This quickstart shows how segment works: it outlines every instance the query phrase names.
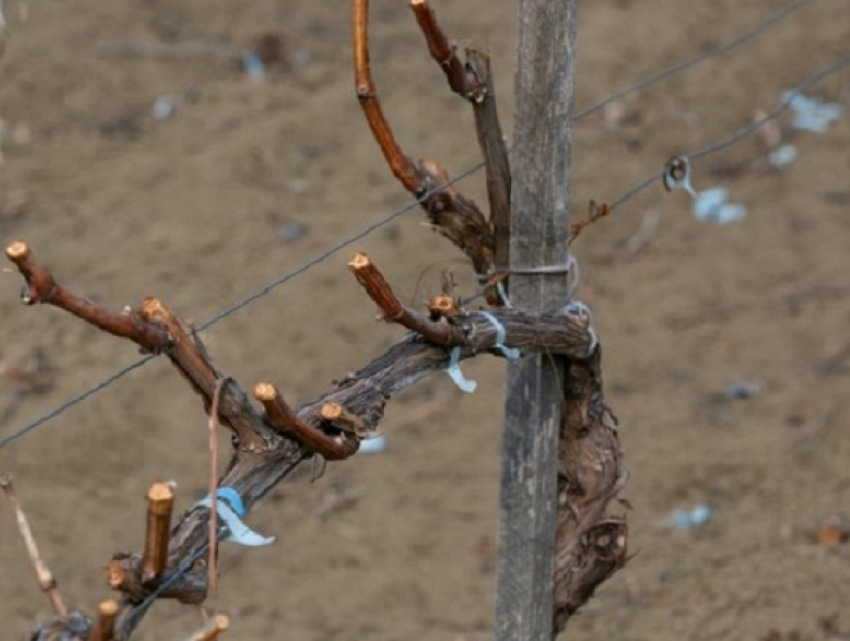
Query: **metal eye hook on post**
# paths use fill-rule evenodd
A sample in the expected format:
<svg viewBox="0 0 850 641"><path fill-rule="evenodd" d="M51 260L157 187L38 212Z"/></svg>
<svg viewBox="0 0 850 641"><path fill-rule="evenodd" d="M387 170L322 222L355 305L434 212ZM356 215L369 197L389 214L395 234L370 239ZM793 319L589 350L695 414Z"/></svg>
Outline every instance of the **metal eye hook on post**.
<svg viewBox="0 0 850 641"><path fill-rule="evenodd" d="M691 184L691 168L690 161L687 156L677 156L670 159L666 164L662 178L665 189L669 192L679 190L684 190L696 199L699 195L693 188Z"/></svg>

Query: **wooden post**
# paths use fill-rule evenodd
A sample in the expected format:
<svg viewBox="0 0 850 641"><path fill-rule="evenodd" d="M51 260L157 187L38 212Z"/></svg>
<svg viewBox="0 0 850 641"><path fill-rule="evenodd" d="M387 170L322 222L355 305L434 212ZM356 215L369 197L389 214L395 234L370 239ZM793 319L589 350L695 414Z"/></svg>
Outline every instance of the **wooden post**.
<svg viewBox="0 0 850 641"><path fill-rule="evenodd" d="M575 39L576 0L518 0L516 106L510 238L510 299L514 306L526 309L556 309L566 304L568 293L567 275L569 224L568 212ZM555 530L556 526L558 433L562 415L564 367L557 359L544 355L527 357L509 367L503 443L495 638L499 641L548 641L552 639Z"/></svg>

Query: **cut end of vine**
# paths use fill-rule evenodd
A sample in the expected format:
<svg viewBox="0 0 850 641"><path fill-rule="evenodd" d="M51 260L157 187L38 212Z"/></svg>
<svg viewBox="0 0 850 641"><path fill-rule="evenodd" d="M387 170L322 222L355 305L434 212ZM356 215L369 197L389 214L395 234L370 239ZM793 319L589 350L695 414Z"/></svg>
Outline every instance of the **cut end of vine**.
<svg viewBox="0 0 850 641"><path fill-rule="evenodd" d="M23 241L15 241L6 246L6 256L13 262L17 263L26 260L30 254L29 246Z"/></svg>
<svg viewBox="0 0 850 641"><path fill-rule="evenodd" d="M272 384L268 382L259 382L253 386L253 396L259 401L271 401L275 399L278 393L276 387Z"/></svg>

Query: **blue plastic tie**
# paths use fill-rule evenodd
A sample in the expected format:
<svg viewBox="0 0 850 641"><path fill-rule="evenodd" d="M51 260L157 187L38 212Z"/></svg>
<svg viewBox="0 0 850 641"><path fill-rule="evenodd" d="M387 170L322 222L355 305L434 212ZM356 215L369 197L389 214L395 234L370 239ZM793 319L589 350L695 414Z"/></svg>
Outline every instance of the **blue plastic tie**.
<svg viewBox="0 0 850 641"><path fill-rule="evenodd" d="M455 346L450 352L450 358L449 365L447 369L447 373L455 384L464 392L469 393L473 393L477 387L477 383L472 380L466 379L460 369L459 364L461 350L460 346Z"/></svg>
<svg viewBox="0 0 850 641"><path fill-rule="evenodd" d="M514 307L508 297L507 292L502 281L501 280L496 283L496 289L503 302L505 307L510 309Z"/></svg>
<svg viewBox="0 0 850 641"><path fill-rule="evenodd" d="M222 487L217 489L216 495L217 499L226 501L231 509L241 518L245 515L245 511L244 504L239 494L235 489L228 487Z"/></svg>
<svg viewBox="0 0 850 641"><path fill-rule="evenodd" d="M253 80L260 80L264 77L266 69L263 62L253 51L247 50L242 53L241 57L241 61L244 73Z"/></svg>
<svg viewBox="0 0 850 641"><path fill-rule="evenodd" d="M385 451L387 444L385 435L377 435L377 436L367 439L362 440L359 445L358 453L380 453Z"/></svg>
<svg viewBox="0 0 850 641"><path fill-rule="evenodd" d="M216 510L218 515L224 522L229 532L221 540L237 543L244 546L255 547L268 545L275 541L275 537L264 537L255 532L242 522L240 518L245 515L244 503L236 490L228 487L217 488L216 495ZM195 507L205 507L211 510L212 502L209 495L197 503Z"/></svg>
<svg viewBox="0 0 850 641"><path fill-rule="evenodd" d="M496 334L496 339L494 348L511 361L520 358L521 354L519 349L507 347L504 343L506 336L506 331L504 326L494 315L487 311L481 311L480 314L486 318L494 327Z"/></svg>
<svg viewBox="0 0 850 641"><path fill-rule="evenodd" d="M833 121L839 119L843 113L844 109L839 103L827 103L815 98L811 98L795 92L784 92L783 99L794 113L791 124L794 129L818 133L824 133Z"/></svg>

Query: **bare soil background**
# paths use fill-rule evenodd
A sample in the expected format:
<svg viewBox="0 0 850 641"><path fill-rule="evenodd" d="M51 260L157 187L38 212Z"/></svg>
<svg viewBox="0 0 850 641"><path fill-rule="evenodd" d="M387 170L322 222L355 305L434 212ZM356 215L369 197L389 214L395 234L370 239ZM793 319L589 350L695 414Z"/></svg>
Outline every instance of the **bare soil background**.
<svg viewBox="0 0 850 641"><path fill-rule="evenodd" d="M725 185L750 212L742 223L717 227L693 219L688 198L654 186L591 229L574 245L583 269L578 298L591 304L604 349L604 371L627 457L632 560L570 624L570 639L850 639L850 547L817 544L815 530L831 514L850 518L850 483L847 394L850 377L850 120L846 116L823 135L801 134L794 140L801 157L784 171L728 171L763 154L756 138L695 165L695 186ZM25 238L60 280L113 309L155 294L189 320L200 321L410 200L387 171L354 99L349 40L349 6L340 2L152 0L6 0L8 38L0 71L0 115L5 123L0 182L0 238ZM251 527L279 538L271 548L223 548L221 593L214 607L233 617L228 639L477 641L491 638L503 363L483 358L465 368L480 388L466 397L445 376L429 379L388 407L388 451L333 465L312 485L306 472L279 488L248 517ZM205 493L207 423L195 396L160 358L0 452L0 468L13 474L45 556L70 604L90 612L107 591L102 569L113 553L141 548L146 487L155 479L177 479L180 511ZM585 118L575 129L573 212L583 216L588 199L610 200L672 156L720 138L778 101L780 94L844 52L850 39L850 7L845 0L818 0L738 50L633 95L614 111ZM416 209L205 332L218 366L246 386L261 378L274 379L292 402L305 401L397 340L399 328L374 323L374 308L344 268L352 250L367 250L406 299L419 303L437 289L440 270L452 265L469 293L475 286L457 251L422 225L423 215ZM577 86L579 107L750 26L781 2L602 0L580 3ZM479 161L468 104L451 94L426 49L405 2L372 0L373 69L388 117L407 153L441 160L454 175ZM5 412L2 436L135 358L135 348L52 309L20 306L18 275L0 276L0 358L22 368L43 352L49 390L27 394ZM511 132L514 3L434 1L442 24L459 43L492 49L504 125ZM0 507L0 639L22 639L49 611L34 582L9 509ZM136 635L139 640L179 639L202 623L200 609L160 602ZM269 31L282 36L285 60L258 83L243 75L232 55ZM687 532L657 526L669 511L705 502L715 511L707 525ZM725 388L738 380L761 382L764 392L749 400L726 401ZM847 97L847 72L829 78L810 93L834 100ZM627 242L655 214L661 223L642 250L629 256ZM151 118L151 105L164 95L178 96L177 110L165 120ZM481 174L460 186L484 203ZM0 403L12 403L15 383L7 373Z"/></svg>

